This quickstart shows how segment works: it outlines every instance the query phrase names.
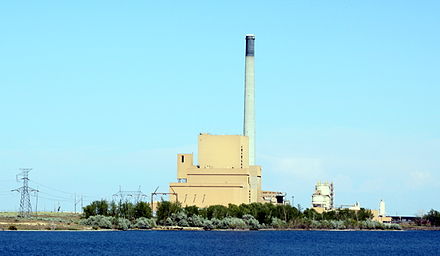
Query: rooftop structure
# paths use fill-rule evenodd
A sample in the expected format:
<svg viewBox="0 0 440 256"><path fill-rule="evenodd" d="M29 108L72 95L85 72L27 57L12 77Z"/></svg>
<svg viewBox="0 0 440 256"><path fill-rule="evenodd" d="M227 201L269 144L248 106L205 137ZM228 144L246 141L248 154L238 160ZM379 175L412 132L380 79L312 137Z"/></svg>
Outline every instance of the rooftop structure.
<svg viewBox="0 0 440 256"><path fill-rule="evenodd" d="M315 191L312 196L312 207L315 208L321 208L325 210L330 210L334 208L334 190L333 183L323 182L325 183L318 182L315 187Z"/></svg>

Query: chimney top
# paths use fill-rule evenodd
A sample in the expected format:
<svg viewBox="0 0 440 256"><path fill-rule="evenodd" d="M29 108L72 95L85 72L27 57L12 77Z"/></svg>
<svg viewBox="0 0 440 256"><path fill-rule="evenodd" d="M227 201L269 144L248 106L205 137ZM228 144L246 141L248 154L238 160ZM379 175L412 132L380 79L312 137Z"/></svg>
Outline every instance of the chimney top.
<svg viewBox="0 0 440 256"><path fill-rule="evenodd" d="M253 34L246 34L246 56L254 56L255 52L254 47L255 35Z"/></svg>

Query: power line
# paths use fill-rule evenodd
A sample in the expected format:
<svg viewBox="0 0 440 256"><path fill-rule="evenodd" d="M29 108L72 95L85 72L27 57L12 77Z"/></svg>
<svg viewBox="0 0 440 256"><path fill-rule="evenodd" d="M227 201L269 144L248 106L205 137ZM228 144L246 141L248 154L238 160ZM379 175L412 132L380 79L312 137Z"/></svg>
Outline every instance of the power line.
<svg viewBox="0 0 440 256"><path fill-rule="evenodd" d="M10 195L0 195L1 198L9 198L12 196Z"/></svg>
<svg viewBox="0 0 440 256"><path fill-rule="evenodd" d="M38 197L40 198L52 201L60 202L61 201L66 202L70 202L73 200L65 200L61 199L51 198L40 196Z"/></svg>
<svg viewBox="0 0 440 256"><path fill-rule="evenodd" d="M21 173L17 174L17 179L22 179L23 183L22 187L12 190L10 191L16 191L20 193L21 194L20 203L20 211L19 216L22 217L30 217L30 215L32 211L32 207L29 192L38 192L38 190L29 187L29 183L28 185L29 180L28 175L32 168L21 168Z"/></svg>
<svg viewBox="0 0 440 256"><path fill-rule="evenodd" d="M43 191L39 191L42 193L52 197L55 197L68 200L72 200L72 197L66 197L53 194Z"/></svg>
<svg viewBox="0 0 440 256"><path fill-rule="evenodd" d="M35 181L32 181L32 183L34 183L49 189L60 192L65 194L74 195L74 193L68 192L54 188L43 184Z"/></svg>
<svg viewBox="0 0 440 256"><path fill-rule="evenodd" d="M29 168L25 169L19 169L23 172L16 176L18 182L18 176L24 176L20 179L27 185L23 185L23 187L12 190L22 193L22 198L20 201L20 207L25 207L20 210L20 216L26 217L32 210L29 192L38 192L43 194L45 196L40 196L40 199L47 200L57 202L73 202L74 211L76 212L78 205L81 205L82 210L84 202L91 202L95 198L105 198L105 196L89 195L80 194L74 193L55 188L33 180L32 181L26 176L32 169ZM125 200L130 199L136 202L143 199L146 195L140 192L140 186L138 191L119 191L118 195ZM30 188L29 184L40 186L46 189L46 191L37 189ZM6 197L10 195L11 191L0 191L0 196L3 195ZM36 205L38 203L38 199L39 195L36 193ZM61 195L57 195L58 192ZM35 207L37 210L37 205ZM26 190L26 186L27 188L27 193Z"/></svg>
<svg viewBox="0 0 440 256"><path fill-rule="evenodd" d="M0 180L0 182L5 183L14 182L14 180Z"/></svg>
<svg viewBox="0 0 440 256"><path fill-rule="evenodd" d="M34 183L42 186L51 190L66 194L71 195L73 197L74 197L76 193L64 191L50 186L45 185L41 183L35 181L31 181L31 183ZM85 194L81 195L84 197L93 198L98 198L102 196L92 195L83 195Z"/></svg>

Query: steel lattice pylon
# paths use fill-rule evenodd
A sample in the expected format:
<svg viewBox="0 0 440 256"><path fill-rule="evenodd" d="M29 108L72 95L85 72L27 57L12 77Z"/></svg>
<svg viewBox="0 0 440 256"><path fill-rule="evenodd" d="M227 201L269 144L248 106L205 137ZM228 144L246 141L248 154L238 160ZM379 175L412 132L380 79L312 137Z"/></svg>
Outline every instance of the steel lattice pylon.
<svg viewBox="0 0 440 256"><path fill-rule="evenodd" d="M38 192L38 190L29 187L28 182L29 184L29 180L28 175L32 168L20 168L20 172L17 176L17 180L20 179L24 182L23 183L22 187L13 190L11 191L16 191L20 193L21 195L20 202L20 206L19 217L30 217L30 216L32 212L32 207L30 197L30 192Z"/></svg>
<svg viewBox="0 0 440 256"><path fill-rule="evenodd" d="M131 201L135 203L135 204L141 201L142 201L142 199L147 197L148 196L141 191L141 187L139 185L139 189L136 191L122 191L120 186L118 193L113 194L113 199L114 201L125 202ZM116 199L120 198L119 199L119 200Z"/></svg>

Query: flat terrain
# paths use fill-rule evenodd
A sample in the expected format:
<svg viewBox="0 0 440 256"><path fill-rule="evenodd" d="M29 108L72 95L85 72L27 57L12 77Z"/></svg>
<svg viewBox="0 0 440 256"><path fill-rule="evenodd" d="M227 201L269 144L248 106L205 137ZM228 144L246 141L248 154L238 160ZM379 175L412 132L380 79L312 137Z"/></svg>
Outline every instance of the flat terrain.
<svg viewBox="0 0 440 256"><path fill-rule="evenodd" d="M17 212L0 212L0 230L90 230L91 227L78 224L81 216L81 215L77 213L65 213L43 212L39 212L31 217L26 219L17 217Z"/></svg>

